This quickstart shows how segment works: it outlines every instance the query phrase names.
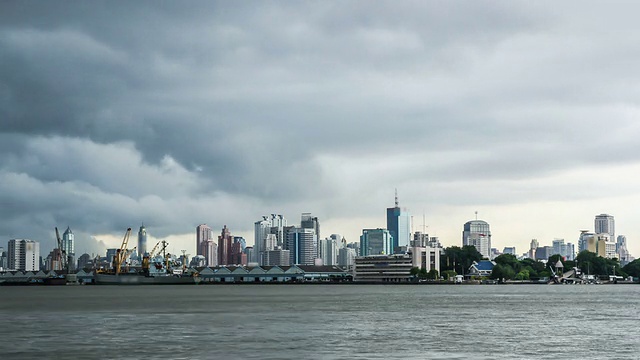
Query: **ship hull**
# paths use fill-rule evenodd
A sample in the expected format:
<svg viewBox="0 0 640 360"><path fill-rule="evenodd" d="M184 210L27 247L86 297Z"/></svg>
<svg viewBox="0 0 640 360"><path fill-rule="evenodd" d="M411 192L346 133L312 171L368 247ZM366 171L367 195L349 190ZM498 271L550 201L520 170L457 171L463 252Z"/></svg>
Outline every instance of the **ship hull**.
<svg viewBox="0 0 640 360"><path fill-rule="evenodd" d="M96 285L179 285L183 284L186 285L190 284L194 285L200 283L200 278L189 276L174 276L168 275L164 276L146 276L135 274L122 274L118 275L112 274L95 274L95 281Z"/></svg>

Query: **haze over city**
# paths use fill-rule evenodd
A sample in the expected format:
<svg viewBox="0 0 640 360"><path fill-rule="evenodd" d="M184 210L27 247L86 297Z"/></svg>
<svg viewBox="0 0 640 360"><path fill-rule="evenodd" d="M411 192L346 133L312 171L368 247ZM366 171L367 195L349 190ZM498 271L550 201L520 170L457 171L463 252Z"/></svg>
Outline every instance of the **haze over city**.
<svg viewBox="0 0 640 360"><path fill-rule="evenodd" d="M205 222L217 232L226 224L232 233L253 242L253 223L268 214L281 214L296 224L302 212L310 212L320 220L324 236L337 232L356 242L363 228L385 227L385 208L394 206L394 191L397 187L400 205L414 215L414 230L422 230L424 216L427 232L447 246L461 245L462 225L476 215L491 224L493 247L515 246L523 254L534 237L543 245L558 237L576 243L581 229L593 230L595 214L614 214L617 234L627 235L629 252L640 256L640 156L638 112L640 47L636 3L627 3L537 2L533 4L506 2L294 2L59 2L3 1L0 8L0 238L29 238L53 247L53 226L75 230L77 254L118 246L127 227L137 228L143 221L153 239L167 239L175 249L186 249L195 255L195 226Z"/></svg>

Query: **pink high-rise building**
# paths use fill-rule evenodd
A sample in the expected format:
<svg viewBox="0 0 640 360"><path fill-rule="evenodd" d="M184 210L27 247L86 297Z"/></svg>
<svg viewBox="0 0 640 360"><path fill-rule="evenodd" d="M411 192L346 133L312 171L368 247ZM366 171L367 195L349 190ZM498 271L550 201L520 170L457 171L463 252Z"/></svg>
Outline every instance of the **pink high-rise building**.
<svg viewBox="0 0 640 360"><path fill-rule="evenodd" d="M211 227L210 227L205 224L201 224L196 227L196 247L197 255L201 255L206 257L206 248L205 243L210 240L212 240L212 231Z"/></svg>
<svg viewBox="0 0 640 360"><path fill-rule="evenodd" d="M225 224L219 237L218 235L218 265L229 265L233 264L230 257L231 253L231 248L233 240L233 237L230 232L230 231Z"/></svg>

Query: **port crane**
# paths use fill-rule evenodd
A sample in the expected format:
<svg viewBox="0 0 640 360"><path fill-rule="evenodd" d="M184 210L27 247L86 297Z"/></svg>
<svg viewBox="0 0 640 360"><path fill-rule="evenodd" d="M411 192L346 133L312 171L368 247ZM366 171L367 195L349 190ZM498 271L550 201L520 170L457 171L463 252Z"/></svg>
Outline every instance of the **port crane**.
<svg viewBox="0 0 640 360"><path fill-rule="evenodd" d="M127 249L129 239L131 232L131 228L128 228L124 236L120 249L118 249L115 256L114 255L113 264L114 270L116 274L120 274L122 264L126 261L127 257L131 254Z"/></svg>
<svg viewBox="0 0 640 360"><path fill-rule="evenodd" d="M58 252L59 260L62 271L65 273L68 271L68 263L67 265L68 260L66 254L66 252L63 247L59 232L57 227L55 227L56 239L57 240Z"/></svg>

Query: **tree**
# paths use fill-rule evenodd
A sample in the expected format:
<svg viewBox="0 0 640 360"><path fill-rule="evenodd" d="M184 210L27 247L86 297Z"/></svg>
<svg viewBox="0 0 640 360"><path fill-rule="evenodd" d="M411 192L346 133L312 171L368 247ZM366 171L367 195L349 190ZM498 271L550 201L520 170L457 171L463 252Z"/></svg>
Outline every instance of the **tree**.
<svg viewBox="0 0 640 360"><path fill-rule="evenodd" d="M417 276L419 274L420 270L420 268L416 267L412 267L410 271L410 275L415 276Z"/></svg>
<svg viewBox="0 0 640 360"><path fill-rule="evenodd" d="M494 279L501 280L499 281L512 279L515 277L515 273L513 269L508 265L502 265L498 264L494 266L491 274L491 278Z"/></svg>
<svg viewBox="0 0 640 360"><path fill-rule="evenodd" d="M640 277L640 259L637 259L625 265L622 269L628 276L639 277Z"/></svg>
<svg viewBox="0 0 640 360"><path fill-rule="evenodd" d="M445 248L441 257L441 270L453 270L459 273L467 273L469 268L474 261L478 262L478 261L482 260L482 256L474 246L467 245L462 247L454 246L447 248Z"/></svg>
<svg viewBox="0 0 640 360"><path fill-rule="evenodd" d="M446 271L442 271L442 273L441 273L445 280L447 281L452 278L456 278L454 277L458 274L455 271L451 270L444 270Z"/></svg>
<svg viewBox="0 0 640 360"><path fill-rule="evenodd" d="M438 271L435 269L433 269L429 271L426 276L428 278L426 279L434 280L438 279L439 275Z"/></svg>
<svg viewBox="0 0 640 360"><path fill-rule="evenodd" d="M516 275L515 279L518 280L528 280L530 279L530 275L528 271L526 269L521 271Z"/></svg>

